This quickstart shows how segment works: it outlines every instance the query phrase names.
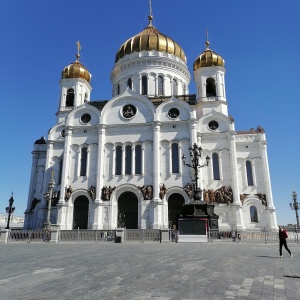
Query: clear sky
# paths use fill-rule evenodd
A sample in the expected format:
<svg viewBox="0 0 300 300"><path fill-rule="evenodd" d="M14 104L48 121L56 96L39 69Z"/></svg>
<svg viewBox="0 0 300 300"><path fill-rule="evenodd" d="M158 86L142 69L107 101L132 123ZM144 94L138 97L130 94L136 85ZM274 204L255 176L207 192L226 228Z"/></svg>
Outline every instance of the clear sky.
<svg viewBox="0 0 300 300"><path fill-rule="evenodd" d="M1 56L0 79L0 95L2 126L2 133L0 153L0 213L4 213L12 191L14 192L16 215L22 215L26 209L31 169L33 143L42 136L47 137L48 130L55 124L60 92L59 83L62 69L75 60L77 50L76 41L80 41L82 46L81 61L92 74L92 89L91 100L107 100L111 98L111 90L110 73L113 67L116 52L123 42L136 34L148 25L149 5L147 0L116 1L98 0L0 0L0 52ZM266 131L268 143L268 153L273 195L279 224L295 223L295 213L289 206L293 189L300 194L300 160L299 156L300 140L300 124L299 120L300 102L299 66L300 58L300 0L253 0L249 1L223 0L208 1L196 0L152 0L153 14L155 27L164 34L174 39L184 50L188 60L188 66L191 73L193 61L204 50L205 34L208 28L210 47L225 59L226 75L226 88L229 114L234 117L236 130L246 130L261 125ZM191 93L196 93L193 78L189 88Z"/></svg>

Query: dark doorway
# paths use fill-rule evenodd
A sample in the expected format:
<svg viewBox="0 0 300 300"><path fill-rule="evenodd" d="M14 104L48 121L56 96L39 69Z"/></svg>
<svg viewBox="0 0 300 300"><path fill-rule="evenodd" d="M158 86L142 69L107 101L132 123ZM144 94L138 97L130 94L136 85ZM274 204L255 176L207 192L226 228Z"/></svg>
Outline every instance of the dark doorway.
<svg viewBox="0 0 300 300"><path fill-rule="evenodd" d="M118 228L137 229L138 229L138 201L137 197L134 193L130 192L125 192L120 195L120 196L118 200Z"/></svg>
<svg viewBox="0 0 300 300"><path fill-rule="evenodd" d="M73 221L73 229L78 229L76 228L83 229L87 229L88 225L88 218L89 202L88 198L84 196L80 196L76 198L74 202Z"/></svg>
<svg viewBox="0 0 300 300"><path fill-rule="evenodd" d="M175 225L176 227L177 230L178 228L178 219L183 212L183 209L184 199L182 195L177 193L173 193L168 199L168 212L169 228L174 228Z"/></svg>

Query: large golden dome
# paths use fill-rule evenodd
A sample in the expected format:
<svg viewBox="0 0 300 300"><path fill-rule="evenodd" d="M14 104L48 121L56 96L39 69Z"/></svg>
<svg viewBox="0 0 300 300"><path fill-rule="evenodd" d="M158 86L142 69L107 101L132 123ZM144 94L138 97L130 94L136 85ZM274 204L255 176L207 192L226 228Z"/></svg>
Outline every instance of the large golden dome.
<svg viewBox="0 0 300 300"><path fill-rule="evenodd" d="M194 71L200 68L205 67L219 66L224 67L225 63L224 59L219 55L215 52L213 50L209 49L209 43L210 42L206 41L206 49L198 56L194 62L193 67Z"/></svg>
<svg viewBox="0 0 300 300"><path fill-rule="evenodd" d="M182 48L172 39L164 35L157 30L152 24L152 18L150 15L149 19L150 23L144 30L133 37L129 39L124 43L121 46L116 54L115 63L126 55L130 54L134 52L140 52L144 50L149 51L153 50L161 52L165 52L176 56L185 62L186 62L186 57Z"/></svg>
<svg viewBox="0 0 300 300"><path fill-rule="evenodd" d="M76 55L77 58L76 61L65 67L62 72L62 79L77 78L82 78L89 82L91 81L91 75L87 69L79 62L79 55Z"/></svg>

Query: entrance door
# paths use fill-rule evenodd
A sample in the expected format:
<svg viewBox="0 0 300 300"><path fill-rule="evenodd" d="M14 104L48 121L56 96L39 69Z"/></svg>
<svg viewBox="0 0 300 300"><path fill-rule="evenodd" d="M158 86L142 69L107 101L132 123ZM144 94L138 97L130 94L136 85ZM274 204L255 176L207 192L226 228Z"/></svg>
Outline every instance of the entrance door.
<svg viewBox="0 0 300 300"><path fill-rule="evenodd" d="M134 193L130 192L123 192L125 193L121 194L118 200L118 228L137 229L138 229L138 201L137 197Z"/></svg>
<svg viewBox="0 0 300 300"><path fill-rule="evenodd" d="M168 199L168 212L169 228L174 228L174 224L176 227L177 230L178 228L178 220L179 216L183 213L183 209L184 199L182 195L177 193L173 193Z"/></svg>
<svg viewBox="0 0 300 300"><path fill-rule="evenodd" d="M77 229L79 226L79 229L87 229L88 225L88 218L89 202L88 198L84 196L80 196L76 198L74 202L73 221L73 229Z"/></svg>

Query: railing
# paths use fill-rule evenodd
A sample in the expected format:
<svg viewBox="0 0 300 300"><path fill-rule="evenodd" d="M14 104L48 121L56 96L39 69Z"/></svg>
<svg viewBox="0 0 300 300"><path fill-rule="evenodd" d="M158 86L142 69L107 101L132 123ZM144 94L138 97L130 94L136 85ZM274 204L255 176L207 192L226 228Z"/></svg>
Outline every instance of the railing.
<svg viewBox="0 0 300 300"><path fill-rule="evenodd" d="M62 242L71 242L69 241L75 242L73 241L80 242L88 242L109 241L115 241L115 237L116 235L115 230L90 230L78 229L76 230L60 230L59 233L59 241Z"/></svg>
<svg viewBox="0 0 300 300"><path fill-rule="evenodd" d="M49 242L51 238L51 232L47 230L11 230L8 236L8 242L28 242L26 243L35 242L41 242L39 241Z"/></svg>
<svg viewBox="0 0 300 300"><path fill-rule="evenodd" d="M278 234L278 230L265 230L261 231L249 230L225 231L219 230L221 231L212 231L208 233L208 237L210 241L234 241L239 242L243 241L258 242L266 242L264 243L273 242L279 242ZM300 243L300 233L295 231L287 231L288 235L288 241L293 242Z"/></svg>
<svg viewBox="0 0 300 300"><path fill-rule="evenodd" d="M149 241L155 241L159 242L161 238L161 234L159 229L125 229L124 232L124 240L127 241L138 241L142 242Z"/></svg>

